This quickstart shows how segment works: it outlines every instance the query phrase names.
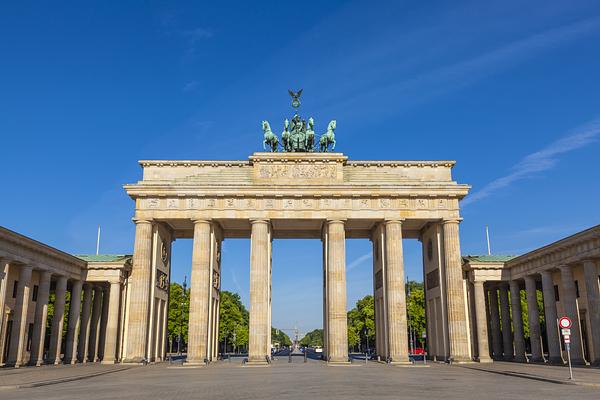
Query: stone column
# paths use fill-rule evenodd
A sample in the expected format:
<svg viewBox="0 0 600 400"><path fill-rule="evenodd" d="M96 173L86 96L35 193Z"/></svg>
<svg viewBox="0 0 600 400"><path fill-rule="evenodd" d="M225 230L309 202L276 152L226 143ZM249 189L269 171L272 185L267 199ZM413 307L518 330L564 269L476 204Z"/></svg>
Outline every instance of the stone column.
<svg viewBox="0 0 600 400"><path fill-rule="evenodd" d="M494 359L498 360L502 360L502 340L500 326L500 321L498 299L498 291L496 286L492 285L489 291L490 319L491 331L492 339L493 355Z"/></svg>
<svg viewBox="0 0 600 400"><path fill-rule="evenodd" d="M104 358L104 352L106 336L106 330L108 317L109 305L109 298L108 287L103 287L103 292L102 299L103 297L102 309L99 332L98 345L98 351L97 360L102 361Z"/></svg>
<svg viewBox="0 0 600 400"><path fill-rule="evenodd" d="M146 349L148 337L148 324L150 305L150 289L152 282L152 233L153 229L152 222L147 220L136 220L136 234L134 247L133 264L130 278L131 284L131 290L129 296L129 300L127 342L125 360L127 362L142 362L146 357Z"/></svg>
<svg viewBox="0 0 600 400"><path fill-rule="evenodd" d="M208 359L208 327L210 296L211 274L210 268L211 246L211 222L206 220L196 220L194 223L194 231L192 261L192 269L190 285L190 297L187 364L203 364L205 359Z"/></svg>
<svg viewBox="0 0 600 400"><path fill-rule="evenodd" d="M88 357L89 337L91 317L92 291L93 287L89 284L83 284L83 307L82 311L78 344L78 358L79 362L86 363Z"/></svg>
<svg viewBox="0 0 600 400"><path fill-rule="evenodd" d="M108 305L108 311L105 332L105 337L104 352L102 362L104 364L115 364L118 333L119 314L120 304L120 296L121 286L120 282L112 282L110 285Z"/></svg>
<svg viewBox="0 0 600 400"><path fill-rule="evenodd" d="M526 353L526 349L524 335L524 330L522 316L521 302L519 282L512 280L509 282L510 288L510 293L512 317L514 336L514 349L515 355L514 360L520 362L527 362Z"/></svg>
<svg viewBox="0 0 600 400"><path fill-rule="evenodd" d="M44 341L45 337L47 316L51 277L51 273L48 271L41 271L40 275L34 320L34 327L32 335L30 365L41 366L44 362L43 358L44 354Z"/></svg>
<svg viewBox="0 0 600 400"><path fill-rule="evenodd" d="M402 237L402 223L398 220L393 221L386 221L385 226L386 285L385 288L386 292L387 310L389 354L388 355L394 363L409 363L408 350L408 334L406 301L404 273Z"/></svg>
<svg viewBox="0 0 600 400"><path fill-rule="evenodd" d="M443 220L444 255L447 307L448 331L450 356L456 361L470 361L469 342L467 325L466 304L463 282L462 261L460 249L459 234L459 219Z"/></svg>
<svg viewBox="0 0 600 400"><path fill-rule="evenodd" d="M570 318L572 322L571 331L571 363L580 365L585 364L583 353L579 316L577 303L576 290L571 266L564 265L559 267L561 274L561 282L563 291L561 299L566 316Z"/></svg>
<svg viewBox="0 0 600 400"><path fill-rule="evenodd" d="M327 297L328 303L328 360L333 363L348 363L347 321L346 298L346 273L345 250L345 222L341 220L332 220L327 221L328 251L327 273L328 293Z"/></svg>
<svg viewBox="0 0 600 400"><path fill-rule="evenodd" d="M493 361L492 360L489 355L489 346L487 326L485 294L483 281L475 281L474 284L475 309L477 333L479 362L484 363Z"/></svg>
<svg viewBox="0 0 600 400"><path fill-rule="evenodd" d="M508 284L503 282L500 286L500 306L502 326L503 350L503 358L508 361L514 359L513 348L513 335L511 325L510 308L508 294Z"/></svg>
<svg viewBox="0 0 600 400"><path fill-rule="evenodd" d="M32 267L24 265L20 267L15 306L13 311L14 315L11 333L11 339L6 366L13 366L17 368L23 365L23 359L25 343L25 338L27 327L27 318L31 287Z"/></svg>
<svg viewBox="0 0 600 400"><path fill-rule="evenodd" d="M88 361L92 362L96 362L98 359L98 350L100 331L100 321L102 310L102 301L103 303L102 288L100 287L94 287L94 294L93 299L92 314L90 324L90 330L88 348Z"/></svg>
<svg viewBox="0 0 600 400"><path fill-rule="evenodd" d="M6 320L5 315L5 304L7 289L8 279L8 275L10 264L7 260L0 259L0 364L4 362L3 358L4 354L3 342L6 335L4 330Z"/></svg>
<svg viewBox="0 0 600 400"><path fill-rule="evenodd" d="M524 278L525 282L527 300L528 318L531 347L531 357L530 362L544 362L542 348L540 323L539 318L539 312L537 304L537 297L536 282L534 276L527 276Z"/></svg>
<svg viewBox="0 0 600 400"><path fill-rule="evenodd" d="M251 254L250 279L249 354L248 361L251 363L266 363L266 358L269 354L267 347L268 333L270 329L268 325L269 281L269 256L268 252L269 244L269 221L263 220L253 220L251 231Z"/></svg>
<svg viewBox="0 0 600 400"><path fill-rule="evenodd" d="M51 324L51 334L49 352L48 363L58 365L61 361L61 355L63 330L65 311L66 292L67 284L67 278L63 276L58 276L56 283L55 292L54 313Z"/></svg>
<svg viewBox="0 0 600 400"><path fill-rule="evenodd" d="M80 328L81 293L82 291L82 282L78 280L73 282L71 292L71 296L69 314L69 319L66 340L65 358L64 361L67 364L75 364L77 361L77 351L78 345L77 334Z"/></svg>
<svg viewBox="0 0 600 400"><path fill-rule="evenodd" d="M591 364L594 366L600 366L600 292L598 271L595 260L583 260L584 279L586 291L588 312L590 324L591 340L591 345L593 349L594 359L590 360Z"/></svg>
<svg viewBox="0 0 600 400"><path fill-rule="evenodd" d="M548 343L548 362L553 363L562 364L563 362L560 341L561 339L558 332L557 319L557 314L554 287L551 271L541 271L542 283L542 290L543 294L545 318L547 339Z"/></svg>

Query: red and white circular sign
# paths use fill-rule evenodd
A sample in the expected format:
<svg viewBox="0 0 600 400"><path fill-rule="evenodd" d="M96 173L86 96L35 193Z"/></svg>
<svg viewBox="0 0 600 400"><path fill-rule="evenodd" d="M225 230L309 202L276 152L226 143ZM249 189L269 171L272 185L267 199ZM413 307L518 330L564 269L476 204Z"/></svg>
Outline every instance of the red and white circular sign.
<svg viewBox="0 0 600 400"><path fill-rule="evenodd" d="M561 317L559 320L559 326L564 329L568 329L571 328L572 323L569 317Z"/></svg>

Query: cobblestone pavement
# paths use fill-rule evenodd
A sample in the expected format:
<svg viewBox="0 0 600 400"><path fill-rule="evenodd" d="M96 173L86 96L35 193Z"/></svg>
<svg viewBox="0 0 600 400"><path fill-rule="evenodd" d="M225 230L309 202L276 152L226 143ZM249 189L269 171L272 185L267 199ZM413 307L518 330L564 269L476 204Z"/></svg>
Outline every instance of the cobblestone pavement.
<svg viewBox="0 0 600 400"><path fill-rule="evenodd" d="M374 363L332 367L318 361L310 360L305 364L302 358L294 358L291 365L286 357L281 357L269 367L243 367L239 360L219 362L208 367L183 367L166 363L142 367L134 367L126 370L75 381L39 387L19 389L8 389L0 391L0 399L48 399L83 398L87 400L102 399L272 399L397 399L402 398L489 399L599 399L600 390L596 388L554 383L454 366L432 364L428 367L397 367Z"/></svg>

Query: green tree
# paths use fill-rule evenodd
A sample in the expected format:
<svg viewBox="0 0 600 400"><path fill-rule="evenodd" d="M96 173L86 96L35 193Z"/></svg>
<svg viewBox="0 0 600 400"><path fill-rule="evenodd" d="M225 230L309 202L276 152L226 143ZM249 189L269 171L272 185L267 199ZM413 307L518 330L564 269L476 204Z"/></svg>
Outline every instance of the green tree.
<svg viewBox="0 0 600 400"><path fill-rule="evenodd" d="M246 347L248 343L249 333L249 313L241 301L239 294L223 290L220 294L220 313L219 336L219 342L223 343L227 343L228 347L232 346L235 350L241 347Z"/></svg>
<svg viewBox="0 0 600 400"><path fill-rule="evenodd" d="M521 306L523 323L524 337L528 340L530 336L528 318L528 310L527 305L526 290L520 291ZM542 291L536 290L537 306L540 318L540 325L542 329L542 336L545 331L545 318L543 302L543 296Z"/></svg>
<svg viewBox="0 0 600 400"><path fill-rule="evenodd" d="M322 347L324 340L324 334L323 329L316 329L309 332L300 340L300 344L303 346L315 347L318 346Z"/></svg>
<svg viewBox="0 0 600 400"><path fill-rule="evenodd" d="M188 342L188 328L189 306L189 289L187 289L184 296L183 286L178 283L171 283L170 286L169 305L168 316L168 335L170 343L172 343L178 339L180 332L181 334L183 344Z"/></svg>
<svg viewBox="0 0 600 400"><path fill-rule="evenodd" d="M407 286L407 309L408 325L413 331L416 338L415 346L423 342L422 336L426 329L425 304L425 297L424 286L422 282L409 281Z"/></svg>
<svg viewBox="0 0 600 400"><path fill-rule="evenodd" d="M361 343L367 346L367 337L368 339L368 347L372 348L374 343L375 333L375 322L374 301L373 296L368 295L357 301L356 306L348 312L348 342L350 347L354 348Z"/></svg>
<svg viewBox="0 0 600 400"><path fill-rule="evenodd" d="M271 329L271 339L272 343L278 343L280 347L281 346L291 346L292 342L288 335L281 330L273 327Z"/></svg>

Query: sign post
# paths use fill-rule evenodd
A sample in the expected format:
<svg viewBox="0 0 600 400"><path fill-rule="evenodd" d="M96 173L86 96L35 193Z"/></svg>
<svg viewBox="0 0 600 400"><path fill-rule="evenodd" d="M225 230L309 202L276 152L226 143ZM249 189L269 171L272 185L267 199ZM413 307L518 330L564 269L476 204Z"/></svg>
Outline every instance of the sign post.
<svg viewBox="0 0 600 400"><path fill-rule="evenodd" d="M567 317L561 317L558 322L559 327L561 328L561 333L562 333L565 346L567 353L568 364L569 370L569 379L573 381L572 367L571 363L570 350L570 337L571 331L570 329L572 324L571 320Z"/></svg>

